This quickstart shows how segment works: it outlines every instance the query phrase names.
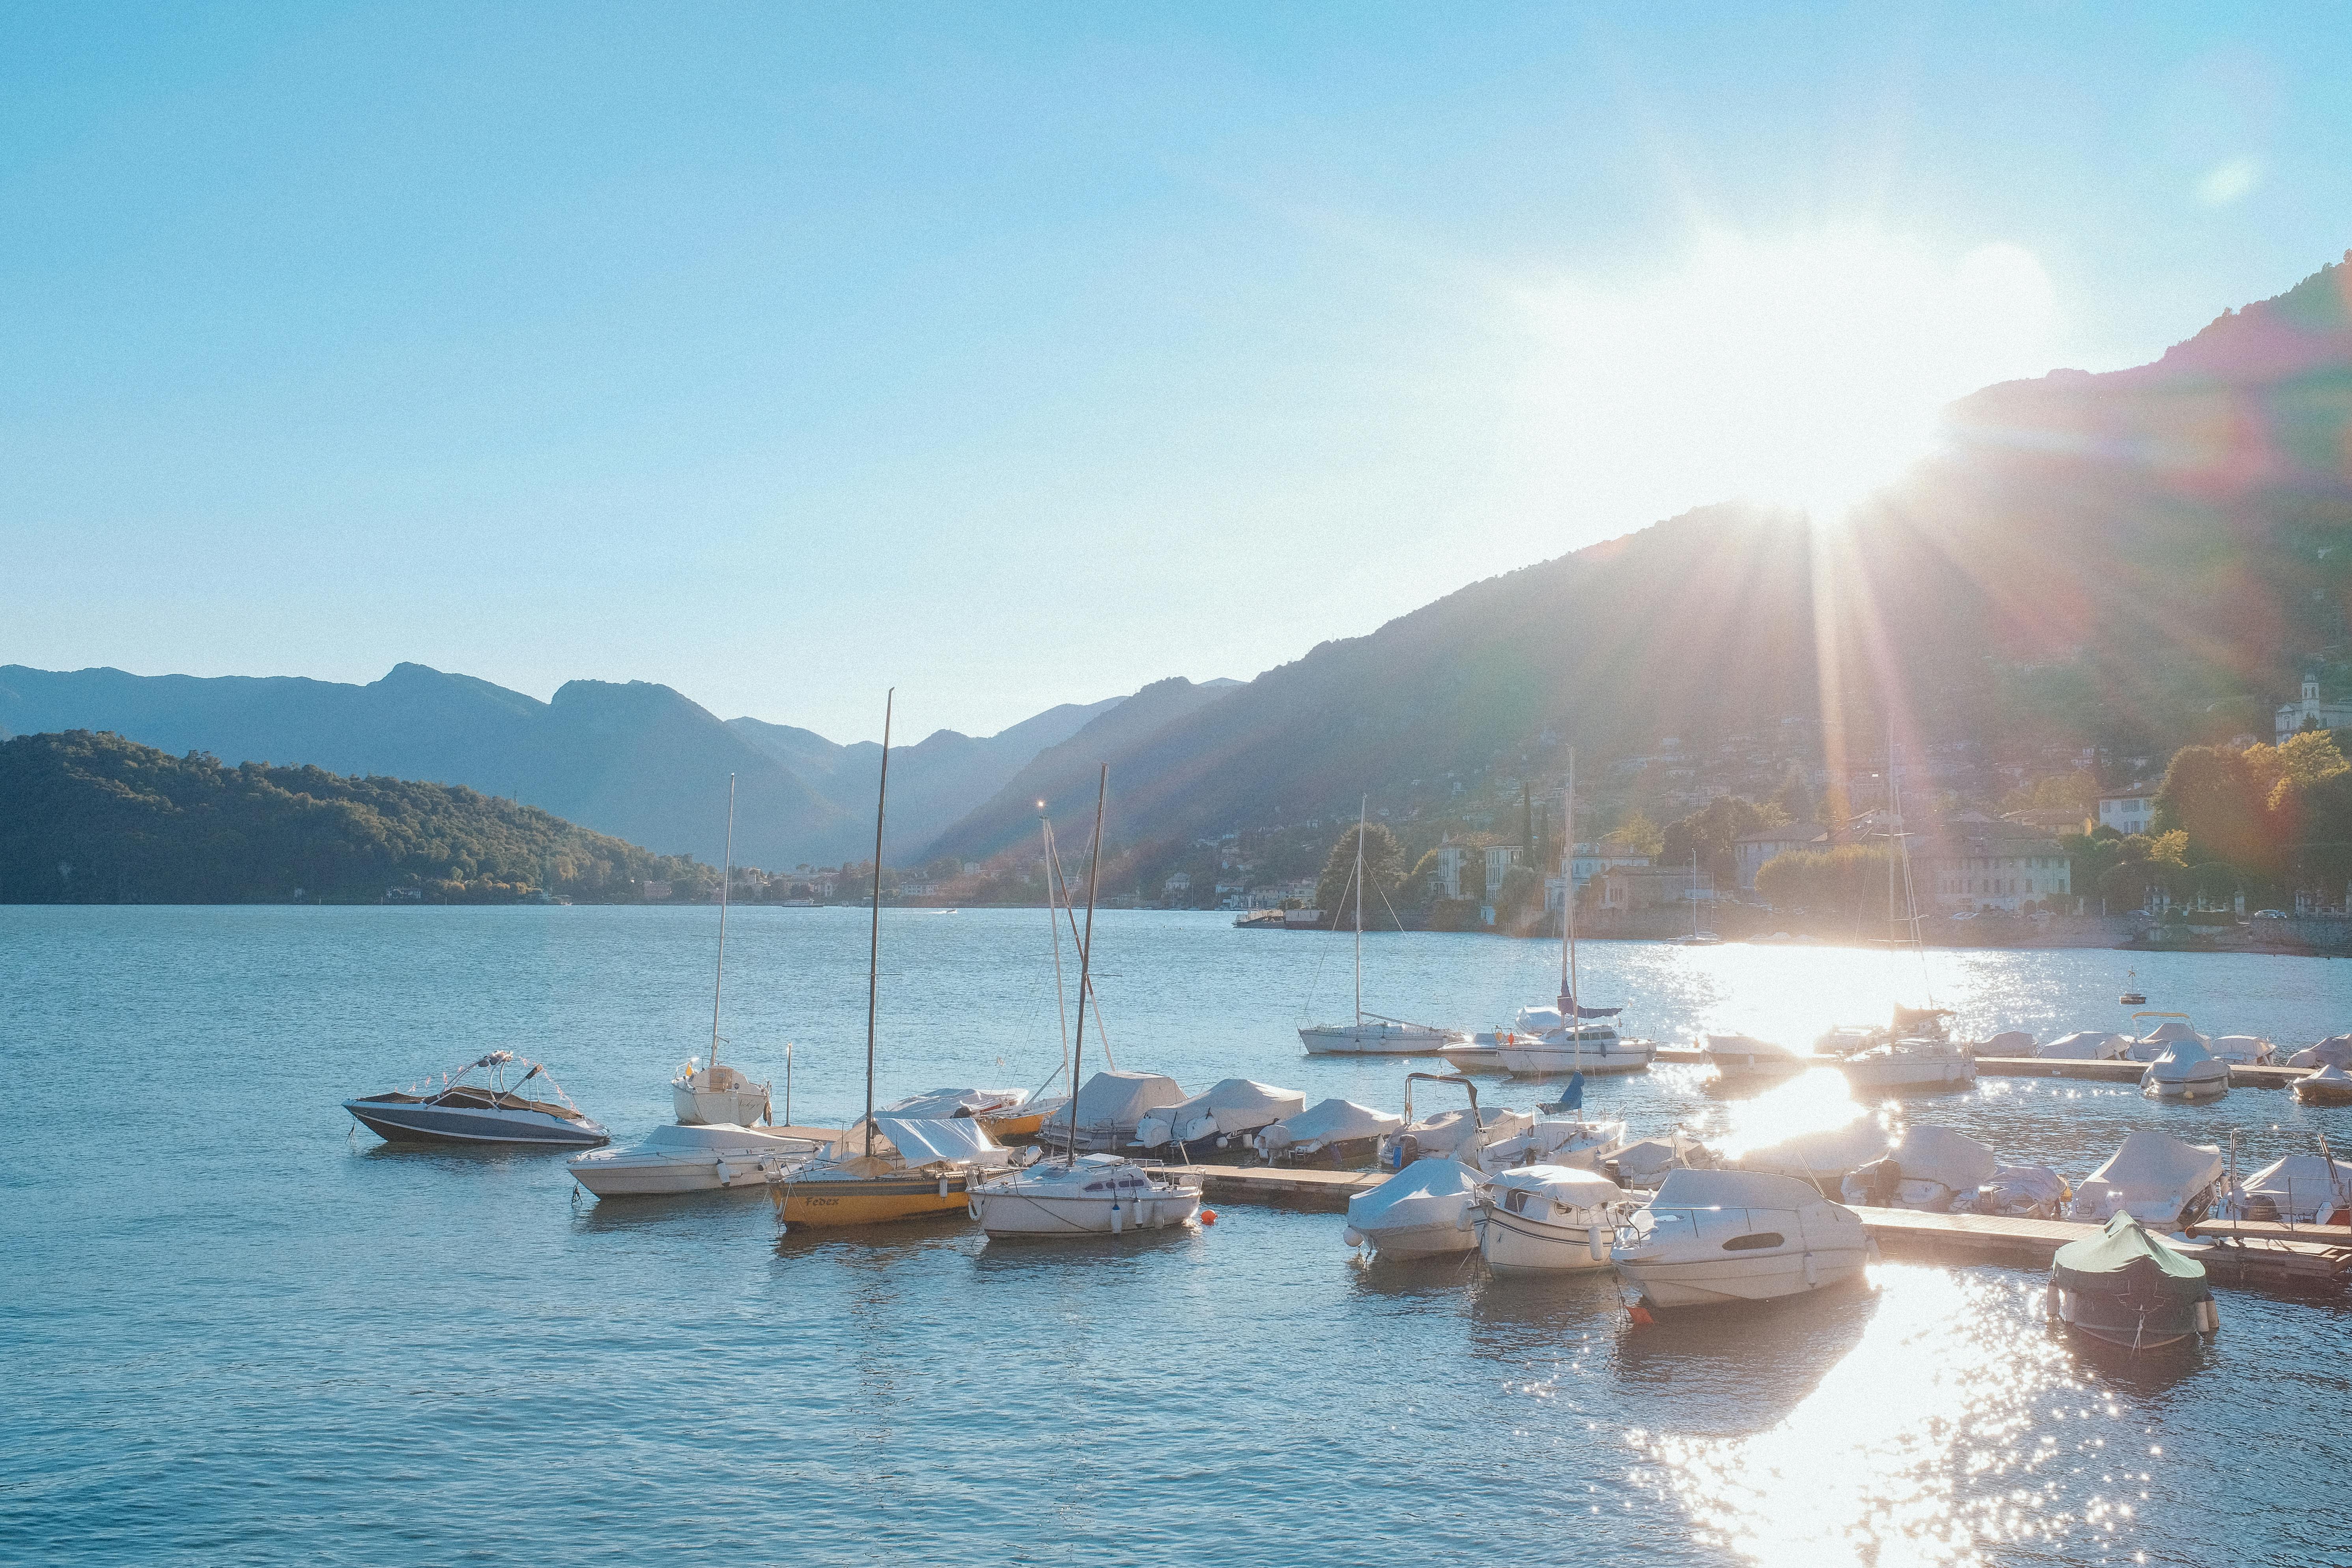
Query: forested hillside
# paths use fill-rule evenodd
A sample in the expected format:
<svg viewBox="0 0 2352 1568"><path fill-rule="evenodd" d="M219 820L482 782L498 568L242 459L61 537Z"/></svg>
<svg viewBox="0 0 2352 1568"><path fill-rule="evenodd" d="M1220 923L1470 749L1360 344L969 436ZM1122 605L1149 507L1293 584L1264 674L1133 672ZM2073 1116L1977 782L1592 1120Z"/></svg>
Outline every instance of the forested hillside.
<svg viewBox="0 0 2352 1568"><path fill-rule="evenodd" d="M646 880L671 883L674 896L691 897L718 881L711 869L583 829L537 808L455 787L383 777L340 776L314 767L228 766L207 755L176 756L106 733L78 731L20 736L0 742L0 902L229 902L304 900L376 902L395 888L428 901L510 901L539 890L582 900L637 900Z"/></svg>

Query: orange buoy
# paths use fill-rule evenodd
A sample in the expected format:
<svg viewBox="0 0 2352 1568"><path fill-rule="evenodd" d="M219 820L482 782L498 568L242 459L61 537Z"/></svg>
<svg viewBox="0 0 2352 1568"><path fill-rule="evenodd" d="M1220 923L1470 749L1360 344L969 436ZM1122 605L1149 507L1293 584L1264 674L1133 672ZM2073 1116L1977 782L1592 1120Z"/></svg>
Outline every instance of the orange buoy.
<svg viewBox="0 0 2352 1568"><path fill-rule="evenodd" d="M1638 1325L1651 1325L1655 1321L1644 1307L1636 1302L1630 1310L1630 1316L1633 1322Z"/></svg>
<svg viewBox="0 0 2352 1568"><path fill-rule="evenodd" d="M1217 1213L1213 1209L1202 1208L1199 1213L1199 1218L1203 1226L1211 1226L1217 1222Z"/></svg>

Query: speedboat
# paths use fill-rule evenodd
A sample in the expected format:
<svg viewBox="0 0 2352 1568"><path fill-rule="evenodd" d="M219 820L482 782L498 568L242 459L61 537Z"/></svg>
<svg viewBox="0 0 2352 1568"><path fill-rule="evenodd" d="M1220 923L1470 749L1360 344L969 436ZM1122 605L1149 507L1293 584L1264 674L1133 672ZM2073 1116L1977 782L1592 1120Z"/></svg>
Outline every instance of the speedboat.
<svg viewBox="0 0 2352 1568"><path fill-rule="evenodd" d="M1652 1199L1634 1212L1611 1253L1620 1276L1656 1306L1668 1308L1780 1299L1823 1289L1860 1277L1872 1251L1865 1228L1852 1210L1825 1199L1813 1187L1794 1178L1750 1172L1680 1169L1671 1172Z"/></svg>
<svg viewBox="0 0 2352 1568"><path fill-rule="evenodd" d="M1481 1173L1468 1165L1444 1157L1419 1160L1371 1190L1349 1198L1344 1240L1351 1247L1368 1247L1375 1256L1393 1259L1408 1259L1465 1252L1479 1245L1470 1218L1470 1205L1481 1182Z"/></svg>
<svg viewBox="0 0 2352 1568"><path fill-rule="evenodd" d="M749 1125L770 1119L770 1084L755 1083L735 1067L719 1062L700 1067L696 1058L688 1058L671 1082L675 1115L681 1125Z"/></svg>
<svg viewBox="0 0 2352 1568"><path fill-rule="evenodd" d="M2170 1247L2131 1214L2117 1213L2109 1219L2102 1235L2068 1244L2056 1251L2048 1294L2052 1316L2080 1334L2136 1352L2156 1351L2187 1343L2219 1330L2218 1313L2202 1264Z"/></svg>
<svg viewBox="0 0 2352 1568"><path fill-rule="evenodd" d="M2338 1106L2352 1104L2352 1075L2340 1065L2329 1062L2295 1082L2294 1092L2296 1100L2303 1104L2321 1106Z"/></svg>
<svg viewBox="0 0 2352 1568"><path fill-rule="evenodd" d="M2231 1063L2210 1054L2198 1037L2172 1041L2164 1054L2148 1063L2140 1079L2143 1095L2152 1099L2189 1100L2219 1098L2231 1089Z"/></svg>
<svg viewBox="0 0 2352 1568"><path fill-rule="evenodd" d="M499 1049L442 1075L439 1088L419 1087L346 1100L341 1104L359 1122L386 1140L588 1148L609 1142L608 1131L577 1110L543 1065ZM536 1080L552 1099L530 1098L521 1091Z"/></svg>
<svg viewBox="0 0 2352 1568"><path fill-rule="evenodd" d="M1251 1134L1305 1110L1305 1094L1243 1079L1229 1079L1175 1106L1155 1110L1139 1123L1137 1143L1149 1150L1172 1142L1189 1158L1193 1144L1206 1144L1217 1151L1246 1149Z"/></svg>
<svg viewBox="0 0 2352 1568"><path fill-rule="evenodd" d="M765 1190L772 1175L815 1152L820 1144L809 1139L738 1125L676 1125L656 1126L642 1144L627 1149L607 1147L576 1156L567 1165L579 1185L600 1198L678 1194L725 1189Z"/></svg>
<svg viewBox="0 0 2352 1568"><path fill-rule="evenodd" d="M969 1186L990 1171L1008 1167L1011 1157L971 1119L908 1119L879 1114L863 1119L818 1155L786 1164L769 1175L771 1195L784 1226L855 1226L952 1214L966 1209Z"/></svg>
<svg viewBox="0 0 2352 1568"><path fill-rule="evenodd" d="M1823 1059L1773 1042L1763 1041L1746 1035L1708 1033L1699 1036L1698 1044L1706 1061L1723 1078L1736 1078L1790 1075L1825 1064Z"/></svg>
<svg viewBox="0 0 2352 1568"><path fill-rule="evenodd" d="M2055 1169L2041 1166L2001 1166L1978 1186L1969 1211L1987 1215L2043 1219L2062 1218L2073 1191Z"/></svg>
<svg viewBox="0 0 2352 1568"><path fill-rule="evenodd" d="M2103 1224L2121 1213L2168 1230L2207 1213L2221 1194L2226 1163L2218 1145L2194 1145L2156 1131L2142 1129L2128 1132L2116 1152L2077 1186L2070 1218Z"/></svg>
<svg viewBox="0 0 2352 1568"><path fill-rule="evenodd" d="M2343 1224L2336 1216L2352 1205L2352 1168L2324 1153L2287 1155L2245 1179L2222 1205L2221 1212L2230 1218L2248 1221L2303 1225Z"/></svg>
<svg viewBox="0 0 2352 1568"><path fill-rule="evenodd" d="M1531 1129L1537 1121L1531 1112L1506 1110L1489 1110L1480 1108L1476 1085L1462 1075L1413 1072L1405 1076L1404 1127L1381 1140L1376 1151L1376 1163L1383 1169L1401 1170L1424 1158L1443 1157L1466 1163L1477 1163L1496 1141L1516 1139ZM1455 1084L1465 1090L1469 1100L1466 1109L1447 1110L1418 1121L1413 1120L1413 1084L1423 1081Z"/></svg>
<svg viewBox="0 0 2352 1568"><path fill-rule="evenodd" d="M1341 1099L1328 1099L1298 1115L1271 1125L1257 1135L1255 1145L1266 1160L1295 1164L1310 1161L1336 1168L1360 1167L1373 1163L1381 1139L1404 1129L1403 1118Z"/></svg>
<svg viewBox="0 0 2352 1568"><path fill-rule="evenodd" d="M1197 1215L1202 1199L1199 1187L1164 1171L1115 1156L1090 1153L1072 1160L1047 1161L1002 1173L970 1188L968 1211L990 1237L1108 1235L1185 1226Z"/></svg>
<svg viewBox="0 0 2352 1568"><path fill-rule="evenodd" d="M1618 1224L1632 1208L1631 1195L1606 1177L1588 1169L1556 1165L1530 1165L1492 1174L1475 1194L1472 1206L1474 1231L1488 1267L1496 1273L1570 1271L1609 1268Z"/></svg>

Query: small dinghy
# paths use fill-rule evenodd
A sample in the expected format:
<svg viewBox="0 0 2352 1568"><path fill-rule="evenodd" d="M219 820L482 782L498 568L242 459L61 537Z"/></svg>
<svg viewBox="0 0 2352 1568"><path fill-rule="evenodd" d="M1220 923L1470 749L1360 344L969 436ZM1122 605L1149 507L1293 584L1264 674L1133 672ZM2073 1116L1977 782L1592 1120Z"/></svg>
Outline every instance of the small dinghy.
<svg viewBox="0 0 2352 1568"><path fill-rule="evenodd" d="M2070 1213L2071 1219L2104 1224L2120 1213L2168 1230L2209 1211L2225 1173L2226 1161L2218 1145L2194 1145L2158 1131L2142 1129L2128 1132L2116 1152L2079 1184Z"/></svg>
<svg viewBox="0 0 2352 1568"><path fill-rule="evenodd" d="M1617 1226L1633 1206L1629 1194L1604 1176L1584 1168L1532 1164L1491 1175L1475 1196L1472 1207L1474 1229L1487 1266L1496 1273L1573 1271L1610 1268Z"/></svg>
<svg viewBox="0 0 2352 1568"><path fill-rule="evenodd" d="M1366 1247L1381 1258L1407 1259L1467 1252L1478 1245L1469 1209L1482 1180L1481 1173L1450 1158L1419 1160L1375 1188L1349 1198L1343 1237L1350 1247Z"/></svg>
<svg viewBox="0 0 2352 1568"><path fill-rule="evenodd" d="M385 1140L588 1148L609 1142L609 1132L573 1106L543 1065L499 1049L443 1075L438 1089L419 1088L349 1100L342 1106L362 1124ZM525 1087L536 1083L550 1100L524 1095Z"/></svg>
<svg viewBox="0 0 2352 1568"><path fill-rule="evenodd" d="M2296 1082L2294 1091L2298 1102L2318 1106L2339 1106L2352 1104L2352 1073L2347 1073L2343 1066L2328 1063Z"/></svg>
<svg viewBox="0 0 2352 1568"><path fill-rule="evenodd" d="M821 1145L813 1140L739 1125L678 1124L656 1127L641 1144L626 1149L608 1147L573 1157L566 1167L582 1187L597 1197L658 1195L740 1188L765 1191L772 1177L791 1163L813 1155Z"/></svg>
<svg viewBox="0 0 2352 1568"><path fill-rule="evenodd" d="M2056 1251L2048 1291L2051 1315L2079 1334L2137 1352L2183 1346L2219 1330L2218 1313L2202 1264L2168 1246L2134 1215L2119 1212L2109 1220L2102 1236L2072 1242Z"/></svg>
<svg viewBox="0 0 2352 1568"><path fill-rule="evenodd" d="M1859 1277L1870 1257L1870 1243L1860 1217L1801 1181L1776 1174L1682 1169L1669 1173L1654 1196L1633 1214L1611 1255L1620 1275L1654 1305L1666 1308L1774 1300L1818 1290Z"/></svg>
<svg viewBox="0 0 2352 1568"><path fill-rule="evenodd" d="M1256 1147L1267 1160L1294 1164L1311 1163L1334 1168L1359 1168L1373 1163L1380 1140L1404 1128L1404 1119L1341 1099L1328 1099L1300 1114L1267 1127L1256 1139Z"/></svg>
<svg viewBox="0 0 2352 1568"><path fill-rule="evenodd" d="M2231 1064L2209 1051L2200 1038L2192 1037L2173 1040L2160 1056L2148 1063L2140 1079L2142 1093L2151 1099L2187 1100L2219 1099L2231 1089Z"/></svg>

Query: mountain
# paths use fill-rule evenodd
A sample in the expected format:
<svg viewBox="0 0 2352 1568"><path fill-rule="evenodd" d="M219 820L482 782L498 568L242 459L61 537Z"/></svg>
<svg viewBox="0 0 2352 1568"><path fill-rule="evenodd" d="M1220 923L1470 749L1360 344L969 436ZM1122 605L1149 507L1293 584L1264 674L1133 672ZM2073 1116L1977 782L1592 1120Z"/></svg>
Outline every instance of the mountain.
<svg viewBox="0 0 2352 1568"><path fill-rule="evenodd" d="M646 880L715 887L717 877L525 806L466 789L381 777L341 777L314 767L226 766L208 756L180 757L110 734L78 731L22 735L0 742L0 900L21 902L168 902L379 901L390 888L429 901L511 901L531 889L606 900L639 899Z"/></svg>
<svg viewBox="0 0 2352 1568"><path fill-rule="evenodd" d="M1045 797L1066 818L1089 792L1096 761L1110 763L1113 837L1161 840L1353 816L1360 793L1399 816L1444 815L1459 792L1559 773L1569 743L1617 776L1645 767L1704 785L1709 767L1804 765L1842 791L1874 787L1890 721L1921 772L1973 790L2072 768L2084 747L2126 758L2245 732L2270 739L2270 711L2308 664L2342 683L2352 612L2352 261L2218 321L2150 365L2099 375L2072 371L1984 389L1948 411L1948 447L1844 519L1822 522L1755 505L1714 506L1465 588L1362 637L1328 643L1237 689L1159 715L1141 694L1038 761L939 841L942 849L980 858L1024 841L1020 800Z"/></svg>
<svg viewBox="0 0 2352 1568"><path fill-rule="evenodd" d="M547 703L481 680L405 662L365 687L297 678L137 677L108 668L61 673L0 666L0 732L108 731L170 752L207 752L227 761L299 762L341 774L374 774L452 784L528 802L556 816L668 854L692 854L716 865L724 848L726 777L738 776L736 859L773 868L853 855L859 840L858 824L714 716L667 687L646 683L567 682Z"/></svg>
<svg viewBox="0 0 2352 1568"><path fill-rule="evenodd" d="M913 864L931 857L930 845L945 828L984 802L1042 751L1065 742L1094 720L1127 700L1116 697L1087 704L1060 704L990 737L975 738L943 729L912 745L893 747L887 859ZM846 815L871 820L881 747L870 742L840 746L810 731L747 718L728 721L728 728L778 761Z"/></svg>

